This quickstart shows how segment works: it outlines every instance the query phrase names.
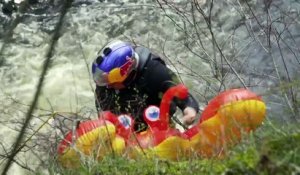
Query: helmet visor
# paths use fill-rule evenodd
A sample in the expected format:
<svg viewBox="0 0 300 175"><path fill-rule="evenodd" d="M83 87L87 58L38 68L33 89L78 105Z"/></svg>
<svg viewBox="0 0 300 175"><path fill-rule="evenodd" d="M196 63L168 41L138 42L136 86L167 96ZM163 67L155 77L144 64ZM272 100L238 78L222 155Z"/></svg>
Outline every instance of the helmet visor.
<svg viewBox="0 0 300 175"><path fill-rule="evenodd" d="M120 67L115 68L108 72L105 72L98 68L96 68L94 73L93 76L95 83L99 86L105 86L111 84L124 82L127 77L128 77L129 73L133 70L135 61L131 58L129 58L127 62Z"/></svg>
<svg viewBox="0 0 300 175"><path fill-rule="evenodd" d="M93 74L93 78L95 82L98 86L106 86L108 83L108 73L107 73L96 67L95 70L95 72Z"/></svg>

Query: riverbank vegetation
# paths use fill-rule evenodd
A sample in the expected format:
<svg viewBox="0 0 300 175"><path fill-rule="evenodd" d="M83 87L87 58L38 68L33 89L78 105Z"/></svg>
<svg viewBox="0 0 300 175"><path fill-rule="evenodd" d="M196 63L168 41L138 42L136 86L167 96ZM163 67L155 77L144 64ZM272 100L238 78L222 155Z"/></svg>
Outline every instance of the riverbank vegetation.
<svg viewBox="0 0 300 175"><path fill-rule="evenodd" d="M241 143L229 150L228 150L226 155L218 156L211 158L192 157L188 160L170 161L168 160L140 158L136 160L129 159L122 157L111 155L98 162L83 162L79 168L71 169L58 168L56 163L49 167L50 174L58 174L70 175L77 174L81 175L110 174L122 175L125 174L131 175L138 174L179 175L184 174L188 175L201 174L218 174L235 175L239 174L260 175L265 175L300 174L300 130L298 126L293 124L286 126L284 126L279 123L275 124L267 120L260 129L244 138ZM36 173L40 175L44 173Z"/></svg>

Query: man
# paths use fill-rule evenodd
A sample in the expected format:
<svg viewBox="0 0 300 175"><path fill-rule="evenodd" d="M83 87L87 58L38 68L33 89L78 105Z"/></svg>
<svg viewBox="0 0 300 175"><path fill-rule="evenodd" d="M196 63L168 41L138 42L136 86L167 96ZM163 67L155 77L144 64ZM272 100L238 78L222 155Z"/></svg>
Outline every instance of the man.
<svg viewBox="0 0 300 175"><path fill-rule="evenodd" d="M127 113L134 117L136 131L144 130L146 126L143 117L143 112L145 108L150 105L160 106L160 104L163 93L171 87L179 84L178 78L176 76L171 70L167 68L164 61L158 56L150 52L150 49L140 46L135 46L130 43L117 40L106 44L98 53L97 57L93 63L92 68L93 77L96 84L96 88L95 92L96 96L96 106L98 110L109 110L116 114ZM197 101L190 95L184 100L175 99L172 101L170 113L172 117L178 106L183 112L183 122L186 126L192 124L196 117L199 107Z"/></svg>

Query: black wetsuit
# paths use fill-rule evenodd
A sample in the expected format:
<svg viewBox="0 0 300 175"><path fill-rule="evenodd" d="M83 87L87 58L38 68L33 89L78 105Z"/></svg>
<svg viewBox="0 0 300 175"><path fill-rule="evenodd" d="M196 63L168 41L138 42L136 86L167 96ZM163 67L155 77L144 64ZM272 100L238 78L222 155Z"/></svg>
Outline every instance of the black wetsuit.
<svg viewBox="0 0 300 175"><path fill-rule="evenodd" d="M163 60L159 57L150 52L147 48L139 46L135 48L135 52L139 55L139 66L136 73L135 77L132 81L128 82L126 88L119 90L111 89L104 87L97 86L95 92L97 97L96 102L96 106L99 111L104 110L109 110L116 114L126 113L130 113L134 117L135 123L135 130L142 130L146 127L143 117L143 112L146 107L150 105L154 105L159 106L162 97L164 92L169 88L178 84L179 84L178 78L171 70L167 68ZM188 98L184 100L174 99L171 106L170 114L173 114L176 110L176 105L182 110L188 106L193 107L198 113L199 107L197 101L189 94Z"/></svg>

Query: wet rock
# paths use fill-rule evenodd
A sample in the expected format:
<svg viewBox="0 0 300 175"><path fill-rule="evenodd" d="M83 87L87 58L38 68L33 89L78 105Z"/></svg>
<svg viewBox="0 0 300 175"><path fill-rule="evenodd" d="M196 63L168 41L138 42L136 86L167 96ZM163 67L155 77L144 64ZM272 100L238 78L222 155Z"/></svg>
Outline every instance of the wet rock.
<svg viewBox="0 0 300 175"><path fill-rule="evenodd" d="M11 16L13 12L17 10L16 3L15 5L14 1L9 1L7 2L3 2L2 7L2 12L6 15Z"/></svg>
<svg viewBox="0 0 300 175"><path fill-rule="evenodd" d="M36 4L40 1L36 0L28 0L28 2L31 6L32 5Z"/></svg>

